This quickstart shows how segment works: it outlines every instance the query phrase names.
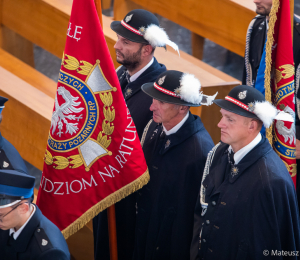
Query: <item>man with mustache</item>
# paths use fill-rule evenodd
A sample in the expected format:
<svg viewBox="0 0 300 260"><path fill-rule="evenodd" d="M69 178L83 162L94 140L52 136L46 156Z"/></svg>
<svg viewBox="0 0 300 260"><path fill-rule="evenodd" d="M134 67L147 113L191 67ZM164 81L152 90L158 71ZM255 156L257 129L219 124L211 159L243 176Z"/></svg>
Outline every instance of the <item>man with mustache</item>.
<svg viewBox="0 0 300 260"><path fill-rule="evenodd" d="M298 259L297 255L300 249L300 221L295 188L292 180L283 162L272 148L269 142L260 132L263 125L267 128L272 124L273 120L293 121L292 116L282 111L280 113L275 107L265 100L265 96L253 87L241 85L232 89L224 100L215 100L214 103L219 106L222 117L218 125L221 130L221 142L215 146L209 154L206 163L199 194L196 204L194 218L194 232L191 247L191 260L205 259L218 260L239 259L262 259L276 255L279 260L284 258Z"/></svg>
<svg viewBox="0 0 300 260"><path fill-rule="evenodd" d="M144 128L153 115L149 109L153 99L141 91L141 86L147 82L153 82L161 72L166 71L166 67L158 62L154 56L155 48L170 45L178 51L177 45L170 41L165 31L159 27L159 22L155 15L145 10L137 9L129 12L122 21L114 21L111 25L112 30L116 32L118 38L114 47L116 51L117 62L123 65L117 69L117 74L126 103L136 127L139 138L141 138ZM120 259L131 260L133 255L136 212L135 206L136 204L136 195L135 193L115 204L116 214L117 235L118 255ZM109 260L109 244L107 222L107 212L106 210L98 215L93 221L94 239L95 259Z"/></svg>
<svg viewBox="0 0 300 260"><path fill-rule="evenodd" d="M153 113L153 121L150 121L146 128L142 139L144 152L150 175L150 182L138 191L137 208L136 240L133 260L167 259L189 259L189 249L192 237L193 227L193 214L198 192L207 155L213 145L213 141L198 116L192 115L189 111L190 106L210 105L215 97L202 94L200 82L193 75L174 70L170 70L159 75L155 82L144 84L141 89L153 99L150 109Z"/></svg>

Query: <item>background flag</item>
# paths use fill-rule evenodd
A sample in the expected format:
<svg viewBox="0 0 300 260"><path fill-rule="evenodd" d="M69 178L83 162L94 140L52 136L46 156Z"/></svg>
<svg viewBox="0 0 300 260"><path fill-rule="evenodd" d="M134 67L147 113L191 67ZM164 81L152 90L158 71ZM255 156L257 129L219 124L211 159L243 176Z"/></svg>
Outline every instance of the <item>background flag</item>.
<svg viewBox="0 0 300 260"><path fill-rule="evenodd" d="M149 174L135 126L125 103L99 20L93 0L74 0L67 35L67 39L57 86L57 90L44 162L43 174L38 195L37 204L45 216L58 226L66 238L76 232L101 211L108 207L145 185L149 180Z"/></svg>
<svg viewBox="0 0 300 260"><path fill-rule="evenodd" d="M288 0L273 0L272 8L269 18L269 27L266 44L258 72L257 79L255 87L265 94L266 99L276 106L276 108L289 113L295 118L294 80L294 66L293 55L292 36L290 12L290 5ZM297 169L295 152L296 147L295 123L278 120L274 122L273 127L268 128L266 133L267 137L277 153L281 158L286 166L296 187L296 179Z"/></svg>

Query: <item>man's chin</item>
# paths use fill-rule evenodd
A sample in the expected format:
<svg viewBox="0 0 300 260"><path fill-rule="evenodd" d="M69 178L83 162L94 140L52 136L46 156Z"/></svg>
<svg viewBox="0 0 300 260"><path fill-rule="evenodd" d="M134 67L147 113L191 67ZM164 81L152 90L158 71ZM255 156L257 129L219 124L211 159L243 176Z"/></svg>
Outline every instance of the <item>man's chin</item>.
<svg viewBox="0 0 300 260"><path fill-rule="evenodd" d="M161 123L161 120L158 118L154 116L153 117L153 121L157 123Z"/></svg>

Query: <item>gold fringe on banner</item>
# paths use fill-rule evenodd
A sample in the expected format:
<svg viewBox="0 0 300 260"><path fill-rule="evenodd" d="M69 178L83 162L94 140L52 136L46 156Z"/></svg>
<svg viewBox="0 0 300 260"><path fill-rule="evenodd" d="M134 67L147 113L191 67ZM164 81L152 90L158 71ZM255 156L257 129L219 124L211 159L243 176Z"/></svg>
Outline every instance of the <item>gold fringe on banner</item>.
<svg viewBox="0 0 300 260"><path fill-rule="evenodd" d="M88 210L81 216L75 221L62 231L62 235L63 234L65 239L66 239L75 233L86 225L90 220L96 216L102 211L134 192L140 189L149 182L150 178L149 172L147 168L147 171L137 179L110 195L92 207Z"/></svg>
<svg viewBox="0 0 300 260"><path fill-rule="evenodd" d="M269 17L269 27L267 35L266 52L266 58L265 79L265 96L266 100L270 102L272 105L272 100L271 87L270 85L271 81L272 59L272 48L274 41L274 29L277 18L277 14L280 4L280 0L273 0L271 11ZM273 143L273 124L267 129L266 130L266 136L272 147Z"/></svg>

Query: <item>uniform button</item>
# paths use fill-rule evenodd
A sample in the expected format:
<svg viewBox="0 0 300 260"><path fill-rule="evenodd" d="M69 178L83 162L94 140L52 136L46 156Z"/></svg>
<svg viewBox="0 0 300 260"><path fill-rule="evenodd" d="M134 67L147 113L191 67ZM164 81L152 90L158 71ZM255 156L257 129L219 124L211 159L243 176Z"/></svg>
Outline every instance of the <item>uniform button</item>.
<svg viewBox="0 0 300 260"><path fill-rule="evenodd" d="M205 243L206 243L206 239L201 240Z"/></svg>
<svg viewBox="0 0 300 260"><path fill-rule="evenodd" d="M206 224L209 225L210 223L210 221L208 220L206 220Z"/></svg>
<svg viewBox="0 0 300 260"><path fill-rule="evenodd" d="M37 232L40 232L40 229L37 229Z"/></svg>
<svg viewBox="0 0 300 260"><path fill-rule="evenodd" d="M298 24L300 23L296 23L296 26L300 25Z"/></svg>
<svg viewBox="0 0 300 260"><path fill-rule="evenodd" d="M212 205L215 206L216 204L216 202L214 201L212 201Z"/></svg>
<svg viewBox="0 0 300 260"><path fill-rule="evenodd" d="M157 247L156 250L159 250L159 247Z"/></svg>

